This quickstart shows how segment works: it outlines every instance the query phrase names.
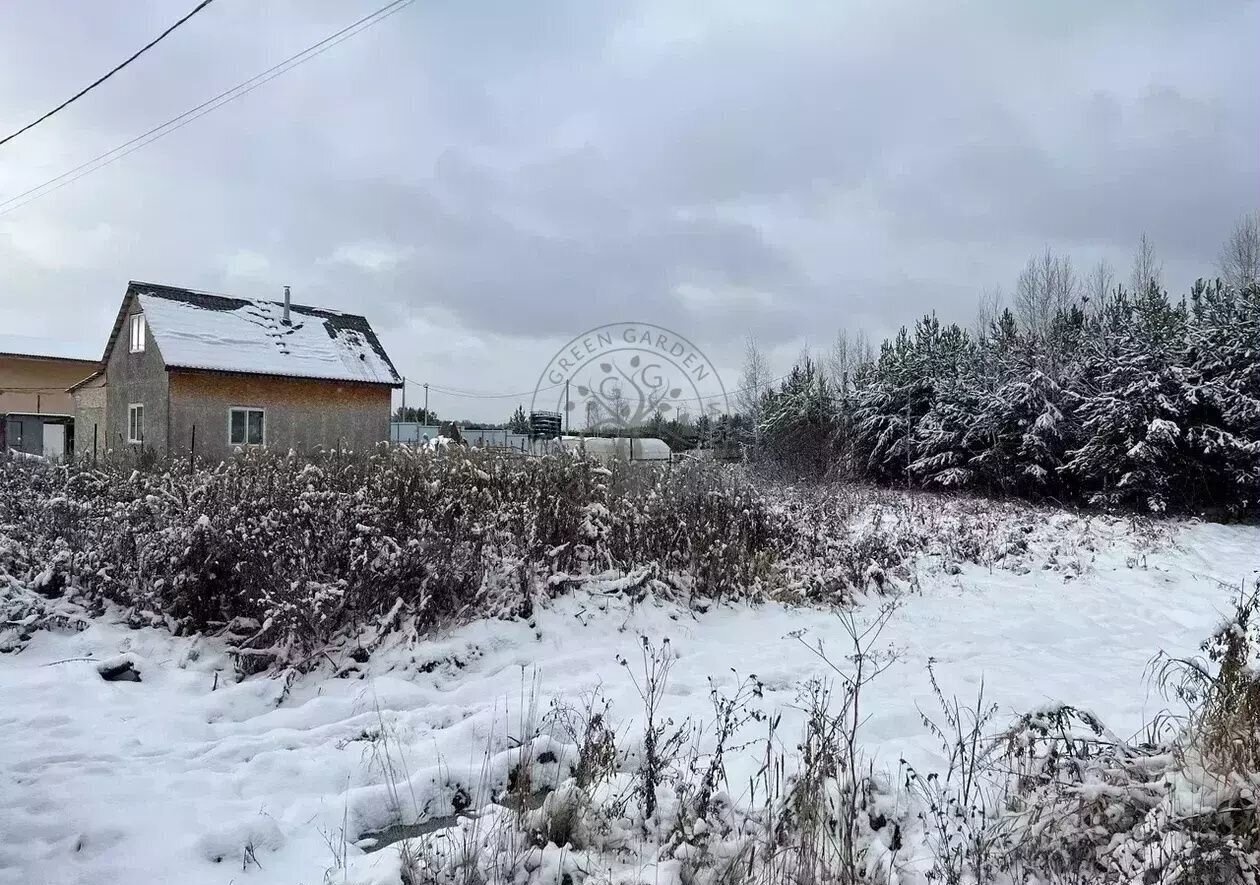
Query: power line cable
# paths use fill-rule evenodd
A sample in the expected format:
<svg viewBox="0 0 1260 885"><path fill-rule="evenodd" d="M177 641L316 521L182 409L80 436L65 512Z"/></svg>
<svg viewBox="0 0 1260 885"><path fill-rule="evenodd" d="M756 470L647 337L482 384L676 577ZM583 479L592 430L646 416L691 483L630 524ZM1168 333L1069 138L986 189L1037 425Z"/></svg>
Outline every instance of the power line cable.
<svg viewBox="0 0 1260 885"><path fill-rule="evenodd" d="M772 385L787 379L791 374L790 372L783 375L769 379L764 382L746 387L711 395L687 398L672 398L672 402L704 402L710 400L727 399L740 393L768 388Z"/></svg>
<svg viewBox="0 0 1260 885"><path fill-rule="evenodd" d="M78 166L21 193L0 202L1 217L64 187L166 136L199 118L241 97L391 16L411 4L414 0L394 0L379 9L270 68L152 129Z"/></svg>
<svg viewBox="0 0 1260 885"><path fill-rule="evenodd" d="M431 383L427 384L429 391L458 398L481 399L506 399L527 396L564 386L564 382L539 388L534 390L501 394L477 392L444 387ZM732 396L749 391L767 388L788 378L791 373L787 373L759 384L722 393L686 398L671 398L670 402L704 402L714 400L728 399ZM423 383L407 379L406 383L415 387L424 387Z"/></svg>
<svg viewBox="0 0 1260 885"><path fill-rule="evenodd" d="M478 399L504 399L528 396L536 393L559 388L563 386L563 381L561 383L538 388L532 390L515 393L494 394L466 391L453 388L445 388L430 383L428 386L431 391L440 393L449 396Z"/></svg>
<svg viewBox="0 0 1260 885"><path fill-rule="evenodd" d="M99 78L39 118L0 140L1 146L45 121L105 82L137 59L210 4L214 0L201 0L201 2L188 13L131 56Z"/></svg>
<svg viewBox="0 0 1260 885"><path fill-rule="evenodd" d="M0 202L0 217L112 163L234 100L317 56L394 14L410 4L413 0L394 0L388 4L272 67L135 138L27 191ZM31 198L14 206L10 204L32 194ZM60 182L55 188L48 186Z"/></svg>

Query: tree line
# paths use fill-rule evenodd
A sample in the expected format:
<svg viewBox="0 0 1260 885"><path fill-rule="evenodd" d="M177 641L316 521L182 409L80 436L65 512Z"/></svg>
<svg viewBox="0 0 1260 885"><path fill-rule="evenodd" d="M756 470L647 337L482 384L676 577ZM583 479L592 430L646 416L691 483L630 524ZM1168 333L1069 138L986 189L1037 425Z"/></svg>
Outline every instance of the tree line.
<svg viewBox="0 0 1260 885"><path fill-rule="evenodd" d="M974 328L942 322L931 312L874 350L864 339L841 336L826 359L803 353L781 384L768 384L765 360L750 338L739 404L756 429L748 440L754 457L804 476L839 475L886 484L946 488L1161 511L1250 513L1260 501L1260 230L1254 215L1244 218L1222 251L1218 278L1198 280L1186 295L1173 299L1163 287L1161 266L1147 237L1141 238L1129 280L1121 284L1105 263L1083 278L1074 273L1070 260L1049 250L1027 263L1008 307L999 296L985 297Z"/></svg>

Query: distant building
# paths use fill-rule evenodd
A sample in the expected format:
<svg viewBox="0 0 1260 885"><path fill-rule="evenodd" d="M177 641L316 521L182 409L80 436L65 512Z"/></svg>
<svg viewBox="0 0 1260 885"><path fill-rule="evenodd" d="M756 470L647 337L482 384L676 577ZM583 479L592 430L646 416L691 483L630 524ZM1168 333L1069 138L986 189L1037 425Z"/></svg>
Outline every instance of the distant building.
<svg viewBox="0 0 1260 885"><path fill-rule="evenodd" d="M391 442L415 446L437 438L452 436L457 430L460 441L472 448L486 448L509 449L528 453L539 448L529 434L513 433L504 429L477 429L465 427L454 428L451 424L434 425L415 422L396 422L391 422L389 438Z"/></svg>
<svg viewBox="0 0 1260 885"><path fill-rule="evenodd" d="M73 386L79 438L96 438L101 449L144 447L165 456L195 452L198 456L220 460L238 449L261 446L307 452L317 449L365 450L388 439L392 390L403 383L367 320L361 316L290 303L287 286L283 302L243 299L168 286L134 281L129 284L106 347L100 372Z"/></svg>
<svg viewBox="0 0 1260 885"><path fill-rule="evenodd" d="M560 439L563 450L574 453L582 452L603 462L608 463L615 461L644 461L667 462L671 460L672 454L670 447L662 440L655 438L635 438L577 437L567 436Z"/></svg>
<svg viewBox="0 0 1260 885"><path fill-rule="evenodd" d="M437 438L441 435L439 425L414 422L403 422L393 421L390 425L388 438L391 442L412 445L418 445Z"/></svg>
<svg viewBox="0 0 1260 885"><path fill-rule="evenodd" d="M67 389L99 369L99 363L58 342L4 335L0 339L0 450L9 449L56 458L71 455L75 447L73 398Z"/></svg>
<svg viewBox="0 0 1260 885"><path fill-rule="evenodd" d="M490 448L511 449L523 452L529 452L535 450L534 441L530 434L515 433L505 429L476 429L464 428L462 432L463 437L469 446L476 448Z"/></svg>

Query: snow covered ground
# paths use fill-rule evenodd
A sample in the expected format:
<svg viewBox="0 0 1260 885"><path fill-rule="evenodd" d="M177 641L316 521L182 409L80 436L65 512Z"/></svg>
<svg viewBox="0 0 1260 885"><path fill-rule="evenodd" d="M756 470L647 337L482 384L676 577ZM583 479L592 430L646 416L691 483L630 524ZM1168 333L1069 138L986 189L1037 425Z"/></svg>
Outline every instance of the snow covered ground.
<svg viewBox="0 0 1260 885"><path fill-rule="evenodd" d="M666 714L703 720L711 715L709 679L730 692L741 678L755 673L765 685L762 708L785 711L781 734L798 734L800 713L792 709L803 683L826 668L797 636L843 653L834 613L776 605L720 607L699 615L669 604L587 594L565 597L538 611L532 623L480 621L411 648L387 648L346 678L312 675L291 684L262 676L235 683L230 660L216 640L173 637L156 629L133 630L104 618L82 634L39 634L23 652L0 659L0 883L320 883L343 851L351 863L326 881L389 881L388 850L364 857L350 842L391 822L382 753L402 776L401 801L423 817L450 814L457 784L470 783L519 737L535 679L538 708L600 688L627 734L641 702L620 656L640 661L640 635L669 640L677 659L670 678ZM1155 651L1192 652L1226 612L1233 587L1255 578L1260 559L1260 528L1185 524L1173 529L1171 544L1146 551L1122 536L1084 556L1085 570L1046 567L1021 574L965 566L958 575L925 565L880 640L898 651L898 661L869 688L864 743L880 764L894 771L901 756L923 769L939 765L936 743L923 731L918 710L935 711L926 668L932 658L943 690L971 700L983 678L987 697L1012 714L1058 699L1091 708L1119 734L1131 733L1164 704L1143 680L1146 664ZM104 682L95 665L124 653L143 681ZM730 784L735 797L757 761L749 755L730 760Z"/></svg>

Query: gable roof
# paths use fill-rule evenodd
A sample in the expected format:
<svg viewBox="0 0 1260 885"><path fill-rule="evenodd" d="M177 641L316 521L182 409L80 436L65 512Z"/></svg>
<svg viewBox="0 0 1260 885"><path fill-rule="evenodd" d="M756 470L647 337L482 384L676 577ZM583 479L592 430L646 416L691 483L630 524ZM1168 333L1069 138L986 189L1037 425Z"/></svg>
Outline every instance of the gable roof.
<svg viewBox="0 0 1260 885"><path fill-rule="evenodd" d="M86 387L94 382L104 378L106 373L104 369L99 369L78 382L66 388L66 392L73 394ZM104 386L103 380L100 384L93 386Z"/></svg>
<svg viewBox="0 0 1260 885"><path fill-rule="evenodd" d="M149 331L157 343L167 367L401 386L402 380L365 317L291 303L289 325L283 322L283 302L237 298L158 284L131 281L127 293L136 297L144 313ZM108 346L112 349L125 319L121 310Z"/></svg>

